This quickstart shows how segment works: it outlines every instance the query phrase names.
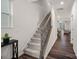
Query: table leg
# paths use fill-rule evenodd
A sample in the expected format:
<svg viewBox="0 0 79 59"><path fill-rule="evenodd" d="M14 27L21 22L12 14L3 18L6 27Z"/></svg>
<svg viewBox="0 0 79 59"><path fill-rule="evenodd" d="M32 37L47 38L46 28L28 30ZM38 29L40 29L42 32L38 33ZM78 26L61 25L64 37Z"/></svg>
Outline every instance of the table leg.
<svg viewBox="0 0 79 59"><path fill-rule="evenodd" d="M16 58L14 56L14 44L12 44L12 59Z"/></svg>
<svg viewBox="0 0 79 59"><path fill-rule="evenodd" d="M18 59L18 40L16 43L16 59Z"/></svg>

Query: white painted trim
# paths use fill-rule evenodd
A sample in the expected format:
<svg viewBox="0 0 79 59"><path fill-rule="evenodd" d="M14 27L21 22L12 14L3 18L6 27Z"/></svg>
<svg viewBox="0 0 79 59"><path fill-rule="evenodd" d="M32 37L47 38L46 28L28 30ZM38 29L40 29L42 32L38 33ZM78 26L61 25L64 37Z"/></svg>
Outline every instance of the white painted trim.
<svg viewBox="0 0 79 59"><path fill-rule="evenodd" d="M19 57L23 54L25 53L22 51L21 50L18 54L18 58Z"/></svg>

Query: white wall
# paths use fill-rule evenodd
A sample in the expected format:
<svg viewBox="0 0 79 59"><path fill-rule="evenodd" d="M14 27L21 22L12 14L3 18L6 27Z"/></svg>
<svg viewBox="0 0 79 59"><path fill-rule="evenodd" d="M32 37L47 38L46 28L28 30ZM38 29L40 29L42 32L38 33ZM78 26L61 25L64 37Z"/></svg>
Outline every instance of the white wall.
<svg viewBox="0 0 79 59"><path fill-rule="evenodd" d="M27 44L31 38L34 32L37 27L37 25L38 21L44 17L44 15L48 13L48 7L47 9L48 5L47 7L46 2L44 5L44 1L42 5L39 3L34 3L30 2L27 0L12 0L13 6L13 15L14 13L13 17L13 21L14 27L12 28L5 28L3 29L2 27L1 32L1 33L3 37L4 33L8 32L10 35L11 36L13 37L11 38L17 39L19 42L19 54L20 56L23 52L23 50L27 45ZM11 59L11 54L12 53L11 49L12 51L11 46L7 46L2 48L1 49L1 54L3 59ZM41 15L40 13L41 11ZM40 7L42 8L39 8Z"/></svg>
<svg viewBox="0 0 79 59"><path fill-rule="evenodd" d="M46 58L54 44L57 39L57 31L56 20L55 15L53 7L51 11L52 15L52 23L51 21L52 28L49 40L47 46L45 53L44 59L45 58Z"/></svg>
<svg viewBox="0 0 79 59"><path fill-rule="evenodd" d="M40 23L45 17L49 12L51 10L51 6L48 5L48 1L46 0L39 0L38 5L39 3L40 15L40 19L38 23L39 25Z"/></svg>
<svg viewBox="0 0 79 59"><path fill-rule="evenodd" d="M64 29L67 31L71 31L71 21L70 17L64 21Z"/></svg>
<svg viewBox="0 0 79 59"><path fill-rule="evenodd" d="M73 44L73 48L76 55L77 55L77 14L76 16L77 12L76 9L77 5L75 4L77 4L75 0L72 10L72 19L71 26L72 24L71 31L71 43Z"/></svg>

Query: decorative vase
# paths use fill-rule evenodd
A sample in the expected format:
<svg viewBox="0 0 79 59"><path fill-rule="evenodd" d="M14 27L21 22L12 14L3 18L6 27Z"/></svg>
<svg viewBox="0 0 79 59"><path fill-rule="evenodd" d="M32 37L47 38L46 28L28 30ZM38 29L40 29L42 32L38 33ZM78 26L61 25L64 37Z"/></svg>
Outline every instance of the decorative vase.
<svg viewBox="0 0 79 59"><path fill-rule="evenodd" d="M4 45L5 44L9 43L10 38L4 38L3 41Z"/></svg>

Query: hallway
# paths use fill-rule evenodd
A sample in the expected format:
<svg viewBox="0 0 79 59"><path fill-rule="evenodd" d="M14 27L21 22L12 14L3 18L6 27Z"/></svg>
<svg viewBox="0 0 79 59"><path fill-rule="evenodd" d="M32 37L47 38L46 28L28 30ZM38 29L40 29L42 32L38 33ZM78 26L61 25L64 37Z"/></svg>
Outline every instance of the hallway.
<svg viewBox="0 0 79 59"><path fill-rule="evenodd" d="M70 37L69 36L71 35L67 34L64 34L64 37L61 37L64 39L57 39L57 40L50 52L47 58L48 59L76 59L76 56L75 55L72 47L73 47L71 43L70 42Z"/></svg>
<svg viewBox="0 0 79 59"><path fill-rule="evenodd" d="M70 45L70 39L69 34L64 34L64 35L63 39L59 39L59 37L57 40L50 52L46 59L76 59L76 56L75 55L72 47L73 47L71 43ZM30 56L26 55L22 55L19 59L37 59Z"/></svg>

